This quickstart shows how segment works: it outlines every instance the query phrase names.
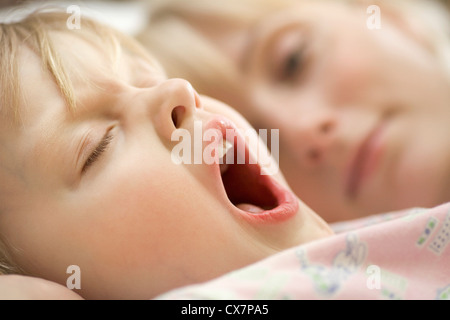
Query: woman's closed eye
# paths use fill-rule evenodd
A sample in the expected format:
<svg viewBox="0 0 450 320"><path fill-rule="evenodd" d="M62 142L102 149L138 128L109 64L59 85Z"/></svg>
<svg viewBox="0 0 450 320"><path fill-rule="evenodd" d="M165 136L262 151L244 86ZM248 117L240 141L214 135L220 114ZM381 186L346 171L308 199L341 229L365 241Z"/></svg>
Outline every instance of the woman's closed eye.
<svg viewBox="0 0 450 320"><path fill-rule="evenodd" d="M110 144L114 137L111 131L112 130L108 130L99 143L86 160L82 168L82 174L86 173L87 170L92 167L92 165L96 163L102 155L103 155L110 145Z"/></svg>

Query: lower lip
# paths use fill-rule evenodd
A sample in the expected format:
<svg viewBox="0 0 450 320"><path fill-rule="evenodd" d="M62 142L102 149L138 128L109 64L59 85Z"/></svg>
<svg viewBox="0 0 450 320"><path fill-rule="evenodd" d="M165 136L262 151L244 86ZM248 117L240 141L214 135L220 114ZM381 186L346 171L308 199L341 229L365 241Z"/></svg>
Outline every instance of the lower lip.
<svg viewBox="0 0 450 320"><path fill-rule="evenodd" d="M234 208L238 211L240 215L244 217L248 222L256 224L271 224L283 222L288 220L292 218L298 213L299 209L299 204L298 200L294 194L281 186L270 176L262 176L265 181L266 185L270 187L276 198L278 202L278 206L270 210L266 210L262 212L258 213L252 213L245 211L241 210L233 205Z"/></svg>
<svg viewBox="0 0 450 320"><path fill-rule="evenodd" d="M257 213L252 213L239 209L229 201L230 204L234 212L247 221L253 224L272 224L282 222L290 219L298 213L299 209L299 202L296 196L290 191L281 185L270 175L260 175L259 177L264 185L268 186L277 200L278 206L272 209ZM233 130L235 133L235 143L238 145L245 145L245 149L246 155L250 155L249 150L244 138L239 133L234 124L230 120L222 118L212 119L207 125L205 129L213 128L221 131L223 137L226 137L226 130ZM220 167L216 164L215 169L215 174L221 179ZM228 200L226 192L222 185L223 191ZM248 157L246 156L246 162L247 164ZM260 171L262 169L258 166ZM253 161L249 163L254 163Z"/></svg>
<svg viewBox="0 0 450 320"><path fill-rule="evenodd" d="M370 134L369 141L364 144L364 155L358 155L363 159L359 159L357 163L352 162L352 166L349 170L347 186L347 192L349 196L354 198L360 191L362 184L366 181L376 172L381 160L385 147L383 136L386 129L386 121L375 128L373 133Z"/></svg>

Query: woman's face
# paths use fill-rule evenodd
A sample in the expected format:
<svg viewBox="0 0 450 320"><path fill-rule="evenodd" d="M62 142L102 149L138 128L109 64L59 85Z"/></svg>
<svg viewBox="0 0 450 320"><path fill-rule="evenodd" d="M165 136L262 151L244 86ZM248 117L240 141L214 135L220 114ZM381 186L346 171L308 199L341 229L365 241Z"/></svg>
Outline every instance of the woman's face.
<svg viewBox="0 0 450 320"><path fill-rule="evenodd" d="M24 46L20 52L19 71L24 100L20 110L20 126L12 127L7 120L2 120L1 146L2 150L2 214L0 218L0 232L12 249L13 257L27 273L65 284L70 274L66 273L69 266L78 265L81 272L81 295L86 298L150 298L172 288L209 279L256 261L285 248L331 234L326 224L288 190L281 176L261 176L258 165L233 164L221 175L225 168L217 163L175 164L173 149L182 142L171 139L176 132L196 134L198 129L225 129L248 129L249 125L233 110L217 101L198 96L188 82L178 79L167 80L159 68L125 51L114 68L105 53L73 35L53 35L56 47L68 68L78 106L70 111L48 72L42 70L40 59ZM237 191L241 183L248 187L232 202L228 185L234 185ZM218 140L200 141L201 152L215 141L217 148L210 155L218 155L221 144ZM271 203L259 202L261 197L271 197Z"/></svg>
<svg viewBox="0 0 450 320"><path fill-rule="evenodd" d="M270 14L254 26L246 28L203 28L205 34L229 56L240 70L242 91L233 96L218 93L215 97L235 107L257 128L276 128L280 130L280 167L296 194L325 219L331 221L346 219L413 206L430 206L450 200L450 150L449 146L450 126L450 92L448 79L420 33L414 32L417 21L408 21L381 9L381 29L369 30L366 23L370 16L364 7L353 7L343 3L327 2L300 3L283 11Z"/></svg>

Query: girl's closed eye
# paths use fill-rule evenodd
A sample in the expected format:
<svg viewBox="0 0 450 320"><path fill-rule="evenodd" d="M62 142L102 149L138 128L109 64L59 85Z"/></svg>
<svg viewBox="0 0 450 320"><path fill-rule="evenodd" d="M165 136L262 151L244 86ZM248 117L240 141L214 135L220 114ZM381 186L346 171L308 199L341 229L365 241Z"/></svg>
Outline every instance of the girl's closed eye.
<svg viewBox="0 0 450 320"><path fill-rule="evenodd" d="M86 160L83 166L82 170L82 174L86 173L86 172L104 153L108 148L110 144L114 137L112 133L112 130L110 128L103 137L100 142L97 146L92 152Z"/></svg>

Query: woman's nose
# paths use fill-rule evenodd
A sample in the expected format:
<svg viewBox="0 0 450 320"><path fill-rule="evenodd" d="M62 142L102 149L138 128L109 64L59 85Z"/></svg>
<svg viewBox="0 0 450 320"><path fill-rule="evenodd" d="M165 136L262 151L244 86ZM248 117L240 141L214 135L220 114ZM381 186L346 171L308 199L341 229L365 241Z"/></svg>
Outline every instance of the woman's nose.
<svg viewBox="0 0 450 320"><path fill-rule="evenodd" d="M336 118L329 114L316 114L309 117L304 117L297 125L294 135L296 139L295 145L299 148L299 155L304 163L311 166L315 166L321 164L326 158L332 144L335 139L337 123Z"/></svg>
<svg viewBox="0 0 450 320"><path fill-rule="evenodd" d="M183 123L186 119L191 118L198 108L201 108L201 101L198 94L189 82L181 79L171 79L163 82L152 89L158 98L148 107L154 110L149 111L152 115L154 125L158 133L169 139L171 138L173 131L183 125Z"/></svg>

